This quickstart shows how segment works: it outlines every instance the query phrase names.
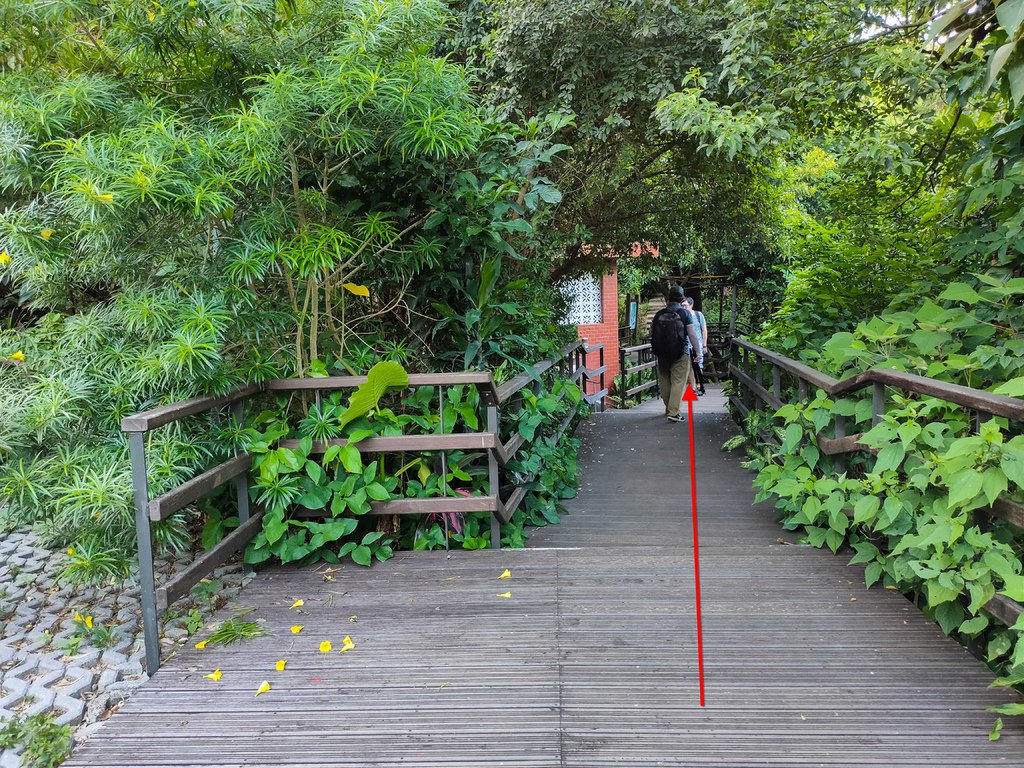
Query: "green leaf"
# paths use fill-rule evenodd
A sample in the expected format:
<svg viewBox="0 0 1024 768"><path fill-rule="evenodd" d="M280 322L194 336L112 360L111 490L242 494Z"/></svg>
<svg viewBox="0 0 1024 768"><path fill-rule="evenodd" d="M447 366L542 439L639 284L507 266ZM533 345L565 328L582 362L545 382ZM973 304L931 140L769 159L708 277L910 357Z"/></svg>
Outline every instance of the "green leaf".
<svg viewBox="0 0 1024 768"><path fill-rule="evenodd" d="M288 528L288 523L283 517L283 511L275 514L267 513L264 518L263 525L263 531L269 544L273 544L280 540Z"/></svg>
<svg viewBox="0 0 1024 768"><path fill-rule="evenodd" d="M948 506L953 507L959 506L974 499L981 492L984 480L982 473L970 467L961 470L953 475L948 482L949 489Z"/></svg>
<svg viewBox="0 0 1024 768"><path fill-rule="evenodd" d="M496 257L488 260L483 263L480 271L481 275L477 298L477 307L481 308L487 305L501 271L501 259Z"/></svg>
<svg viewBox="0 0 1024 768"><path fill-rule="evenodd" d="M856 503L854 507L854 523L861 523L871 521L876 515L881 505L881 501L879 497L874 495L869 495L860 498Z"/></svg>
<svg viewBox="0 0 1024 768"><path fill-rule="evenodd" d="M886 446L880 450L873 471L880 474L884 471L897 469L902 462L906 454L906 449L902 443L894 443Z"/></svg>
<svg viewBox="0 0 1024 768"><path fill-rule="evenodd" d="M362 545L358 545L352 549L351 554L352 560L356 563L363 566L369 567L372 562L372 553L369 547Z"/></svg>
<svg viewBox="0 0 1024 768"><path fill-rule="evenodd" d="M1024 703L1008 703L987 708L987 711L1008 715L1024 715Z"/></svg>
<svg viewBox="0 0 1024 768"><path fill-rule="evenodd" d="M972 636L976 635L987 627L989 623L988 618L984 616L977 616L963 622L958 629L960 633Z"/></svg>
<svg viewBox="0 0 1024 768"><path fill-rule="evenodd" d="M1001 494L1007 490L1008 485L1006 476L1001 469L993 467L987 467L983 473L983 479L982 490L989 505L992 505Z"/></svg>
<svg viewBox="0 0 1024 768"><path fill-rule="evenodd" d="M1024 18L1024 0L1004 0L996 6L995 11L996 17L1000 27L1005 31L1008 38L1013 39Z"/></svg>
<svg viewBox="0 0 1024 768"><path fill-rule="evenodd" d="M949 284L939 297L940 300L957 301L961 301L972 305L978 302L981 297L970 285L962 282L954 282Z"/></svg>
<svg viewBox="0 0 1024 768"><path fill-rule="evenodd" d="M1001 737L1001 731L1003 726L1003 722L1001 718L997 718L990 732L988 737L990 741L998 741Z"/></svg>
<svg viewBox="0 0 1024 768"><path fill-rule="evenodd" d="M381 361L374 365L368 373L366 382L360 385L350 398L348 407L339 418L339 427L342 428L352 421L366 415L377 406L380 400L389 390L406 388L408 384L408 374L402 366L392 361Z"/></svg>
<svg viewBox="0 0 1024 768"><path fill-rule="evenodd" d="M989 65L988 85L991 86L1015 49L1016 45L1016 40L1012 40L1004 44L994 51L990 58Z"/></svg>
<svg viewBox="0 0 1024 768"><path fill-rule="evenodd" d="M390 499L390 493L379 483L376 482L365 485L365 494L372 499L378 501L385 501Z"/></svg>
<svg viewBox="0 0 1024 768"><path fill-rule="evenodd" d="M1010 649L1013 643L1012 633L1004 631L998 633L992 637L987 646L986 655L987 660L991 662L1005 655Z"/></svg>
<svg viewBox="0 0 1024 768"><path fill-rule="evenodd" d="M964 619L964 611L962 607L958 602L952 601L948 601L938 605L935 611L935 617L943 632L948 635L962 623Z"/></svg>
<svg viewBox="0 0 1024 768"><path fill-rule="evenodd" d="M353 474L360 474L363 470L362 459L359 450L349 443L339 448L339 457L342 465L346 472Z"/></svg>

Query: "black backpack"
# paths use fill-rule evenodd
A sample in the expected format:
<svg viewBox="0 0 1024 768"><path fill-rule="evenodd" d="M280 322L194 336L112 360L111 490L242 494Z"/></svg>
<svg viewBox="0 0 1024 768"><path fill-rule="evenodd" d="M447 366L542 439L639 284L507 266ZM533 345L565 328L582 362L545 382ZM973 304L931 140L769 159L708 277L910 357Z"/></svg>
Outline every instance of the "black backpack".
<svg viewBox="0 0 1024 768"><path fill-rule="evenodd" d="M670 364L681 358L684 352L687 332L686 327L688 323L681 315L674 310L666 308L657 312L652 321L651 334L651 347L659 362L663 366Z"/></svg>

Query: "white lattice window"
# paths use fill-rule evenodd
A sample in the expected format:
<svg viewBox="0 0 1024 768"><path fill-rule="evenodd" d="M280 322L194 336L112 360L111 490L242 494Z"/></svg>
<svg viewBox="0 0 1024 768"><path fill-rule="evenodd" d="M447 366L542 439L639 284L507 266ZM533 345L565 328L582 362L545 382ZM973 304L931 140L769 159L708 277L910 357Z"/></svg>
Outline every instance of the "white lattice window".
<svg viewBox="0 0 1024 768"><path fill-rule="evenodd" d="M564 319L565 324L587 325L600 324L602 320L602 302L601 283L600 279L592 276L584 276L565 281L560 285L560 289L569 302L569 308Z"/></svg>

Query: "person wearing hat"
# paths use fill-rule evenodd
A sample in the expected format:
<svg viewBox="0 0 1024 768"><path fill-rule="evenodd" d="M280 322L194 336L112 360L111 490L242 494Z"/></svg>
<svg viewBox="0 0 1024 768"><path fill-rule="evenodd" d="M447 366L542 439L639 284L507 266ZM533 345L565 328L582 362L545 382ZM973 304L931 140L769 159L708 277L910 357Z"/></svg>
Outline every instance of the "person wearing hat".
<svg viewBox="0 0 1024 768"><path fill-rule="evenodd" d="M685 420L680 411L682 395L689 376L691 360L686 351L687 339L697 352L696 358L699 364L703 364L703 346L699 332L691 314L683 308L684 291L678 286L671 286L668 295L668 305L653 317L651 329L651 347L657 358L658 382L665 409L665 414L669 421L680 422Z"/></svg>

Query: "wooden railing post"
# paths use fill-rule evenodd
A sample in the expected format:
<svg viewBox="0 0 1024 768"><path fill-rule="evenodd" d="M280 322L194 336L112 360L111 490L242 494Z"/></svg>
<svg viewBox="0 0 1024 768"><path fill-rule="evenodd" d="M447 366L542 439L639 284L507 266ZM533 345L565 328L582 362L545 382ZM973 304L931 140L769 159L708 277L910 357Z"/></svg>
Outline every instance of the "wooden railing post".
<svg viewBox="0 0 1024 768"><path fill-rule="evenodd" d="M885 388L884 384L876 382L872 384L872 417L871 422L873 427L879 423L885 411Z"/></svg>
<svg viewBox="0 0 1024 768"><path fill-rule="evenodd" d="M604 369L605 353L604 345L602 344L599 350L599 368L601 371L599 378L598 392L603 392L605 388L605 373ZM606 396L602 396L599 402L599 410L604 413Z"/></svg>
<svg viewBox="0 0 1024 768"><path fill-rule="evenodd" d="M250 504L248 482L248 474L244 472L235 477L235 482L239 527L250 519ZM235 421L238 428L241 429L244 418L244 400L239 400L232 403L231 408L232 417ZM254 572L253 565L245 564L243 554L243 574L250 574ZM235 456L240 456L240 447L236 445L234 451ZM317 399L319 407L320 393L317 389Z"/></svg>
<svg viewBox="0 0 1024 768"><path fill-rule="evenodd" d="M624 347L619 346L619 376L620 380L619 395L619 408L625 408L626 400L627 381L626 362L626 353Z"/></svg>
<svg viewBox="0 0 1024 768"><path fill-rule="evenodd" d="M154 675L160 666L159 623L157 612L152 543L149 512L148 477L145 450L145 432L129 432L129 445L136 523L139 569L140 596L142 611L146 667L147 674Z"/></svg>
<svg viewBox="0 0 1024 768"><path fill-rule="evenodd" d="M834 435L837 440L846 436L846 417L838 414L835 418L835 431ZM837 471L841 474L846 471L846 459L845 454L841 453L836 455L835 463Z"/></svg>
<svg viewBox="0 0 1024 768"><path fill-rule="evenodd" d="M493 449L488 452L488 494L495 498L500 498L499 470L497 458ZM487 409L487 430L494 434L496 442L500 442L499 421L499 412L496 405L489 405ZM496 510L491 519L491 548L501 549L501 523L498 517L498 513Z"/></svg>
<svg viewBox="0 0 1024 768"><path fill-rule="evenodd" d="M781 400L782 389L781 384L781 370L778 365L773 363L772 366L772 390L775 397Z"/></svg>

